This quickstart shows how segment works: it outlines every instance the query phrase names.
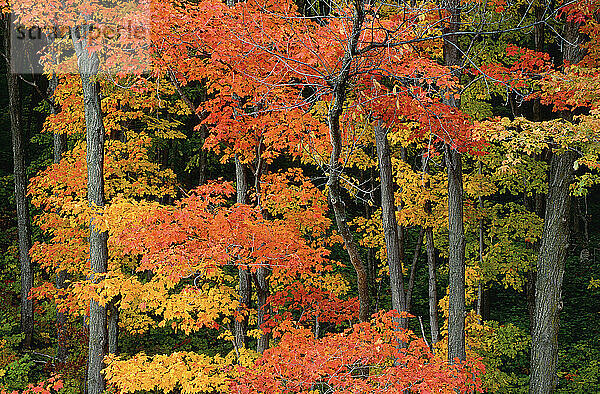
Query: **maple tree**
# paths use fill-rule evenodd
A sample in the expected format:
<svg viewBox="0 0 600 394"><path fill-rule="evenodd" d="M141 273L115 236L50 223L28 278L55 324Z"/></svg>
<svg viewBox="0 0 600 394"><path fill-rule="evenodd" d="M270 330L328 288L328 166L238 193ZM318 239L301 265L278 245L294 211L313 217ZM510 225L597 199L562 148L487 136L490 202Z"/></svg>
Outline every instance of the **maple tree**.
<svg viewBox="0 0 600 394"><path fill-rule="evenodd" d="M560 277L566 250L551 229L557 206L568 207L569 194L584 195L596 182L598 128L595 36L595 5L576 1L552 14L540 4L528 9L504 2L437 5L427 2L388 4L359 1L332 3L253 1L234 5L208 0L197 2L150 2L147 9L148 42L83 40L80 49L62 65L53 65L53 104L43 130L56 137L55 163L33 178L28 191L36 211L35 225L42 231L30 252L33 260L50 276L60 275L56 285L38 276L32 295L40 317L56 308L58 324L84 331L78 317L89 318L90 345L88 366L88 391L114 390L119 391L247 392L500 391L518 382L506 366L526 353L529 343L522 327L491 322L485 310L487 287L528 290L539 276L531 348L546 351L539 333L545 319L556 321L558 314L542 312L544 277ZM578 30L587 35L587 54L577 66L567 45L564 68L544 52L547 33L540 27L553 24L567 27L569 43L579 43ZM545 393L555 385L556 346L545 357L532 357L532 391ZM101 62L104 68L123 67L124 73L104 74L83 70L84 78L59 73L78 57ZM82 142L83 130L93 130L103 140L104 168L91 176L93 140ZM50 17L49 9L24 1L22 23ZM94 239L90 234L106 236L106 267L95 264ZM154 61L142 74L139 61L124 56L133 48L144 48ZM196 158L201 169L201 187L180 182ZM117 10L106 7L93 15L97 27L108 27ZM406 313L423 310L423 282L427 282L428 325ZM511 105L511 118L496 118L498 97ZM105 185L103 201L85 202L103 181ZM428 280L418 271L425 241ZM560 189L545 177L548 170L565 181ZM521 35L529 27L535 30L535 43L525 42ZM551 286L553 305L557 306L560 284ZM531 101L531 113L517 105L524 97ZM0 372L14 364L12 355L0 364ZM552 371L541 384L538 370ZM181 147L193 145L194 159ZM50 390L45 382L30 390ZM108 331L106 347L98 332ZM431 346L427 343L425 327L430 327ZM160 338L151 347L143 338ZM193 343L203 337L211 346ZM544 267L559 268L548 276ZM546 214L540 207L546 193ZM501 45L488 46L499 36ZM551 104L560 116L543 106Z"/></svg>

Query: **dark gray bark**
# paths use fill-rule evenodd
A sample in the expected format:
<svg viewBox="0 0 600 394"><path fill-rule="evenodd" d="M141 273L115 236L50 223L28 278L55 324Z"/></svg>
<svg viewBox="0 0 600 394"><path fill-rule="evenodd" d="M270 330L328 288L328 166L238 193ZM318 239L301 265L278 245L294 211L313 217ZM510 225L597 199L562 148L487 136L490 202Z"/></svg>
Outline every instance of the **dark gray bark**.
<svg viewBox="0 0 600 394"><path fill-rule="evenodd" d="M21 100L19 82L19 76L9 71L7 75L7 82L9 101L9 112L11 124L12 147L13 151L14 185L16 207L19 256L21 288L21 320L20 325L24 338L22 345L25 349L31 349L34 325L33 302L28 297L33 284L33 273L31 260L29 253L31 246L31 234L28 204L26 194L27 180L25 158L25 139L21 114ZM10 59L10 43L9 26L5 25L5 46L7 58ZM10 71L11 64L9 60L6 65ZM10 23L8 15L5 19L5 23Z"/></svg>
<svg viewBox="0 0 600 394"><path fill-rule="evenodd" d="M462 159L460 154L446 145L446 161L448 172L448 200L449 222L449 315L448 336L448 358L451 363L457 358L461 360L466 360L465 339L465 241L463 219L463 195L462 172ZM444 28L444 59L446 66L457 66L461 65L461 59L457 35L451 34L460 31L460 0L448 0L444 5L450 16ZM454 98L450 98L447 104L457 106Z"/></svg>
<svg viewBox="0 0 600 394"><path fill-rule="evenodd" d="M258 314L257 319L257 324L260 329L266 321L266 317L270 312L270 305L266 302L270 293L268 277L269 273L269 266L259 266L255 274L256 281L257 303ZM262 149L264 148L261 137L258 144L256 156L254 176L254 188L256 196L256 205L263 215L268 214L262 211L261 189L261 185L260 181L263 173L266 169L264 161L262 159ZM263 331L257 342L257 352L262 354L269 347L270 337L270 333Z"/></svg>
<svg viewBox="0 0 600 394"><path fill-rule="evenodd" d="M569 186L573 178L573 163L576 155L570 151L559 154L554 154L551 160L549 186L543 231L537 265L537 272L535 298L535 309L533 325L531 353L531 368L530 393L550 393L554 391L557 381L557 375L559 315L562 305L561 293L564 270L564 264L569 241L569 228L568 224L570 203Z"/></svg>
<svg viewBox="0 0 600 394"><path fill-rule="evenodd" d="M107 324L108 348L108 354L118 354L118 337L119 329L118 331L119 316L119 312L118 308L115 304L114 300L110 302L108 309Z"/></svg>
<svg viewBox="0 0 600 394"><path fill-rule="evenodd" d="M448 353L449 361L453 362L456 358L460 360L466 360L465 337L465 240L463 218L463 191L461 154L447 146L446 151L446 161L448 172L448 195L449 229L449 306L448 341Z"/></svg>
<svg viewBox="0 0 600 394"><path fill-rule="evenodd" d="M480 271L483 267L484 261L483 257L484 255L484 222L482 217L479 221L478 237L479 255L479 263ZM478 284L476 312L479 316L482 316L482 312L484 291L483 283L481 277ZM483 197L479 196L478 199L478 206L482 213L483 211ZM482 163L480 160L478 163L478 174L482 174Z"/></svg>
<svg viewBox="0 0 600 394"><path fill-rule="evenodd" d="M570 194L569 188L573 178L573 164L577 155L572 151L552 153L543 231L538 255L535 291L535 307L533 323L531 355L531 370L529 392L535 394L550 393L556 390L557 378L559 315L562 308L562 286L565 260L569 243ZM566 22L563 37L563 61L574 64L579 62L581 54L578 44L581 38L579 34L579 25L573 22Z"/></svg>
<svg viewBox="0 0 600 394"><path fill-rule="evenodd" d="M241 313L243 309L250 306L251 296L251 281L249 269L245 268L238 268L239 284L239 288L238 292L239 298L239 302L244 305L238 309L238 313ZM246 174L246 170L236 155L235 160L236 178L237 204L247 204L248 183ZM242 321L235 320L234 325L234 341L237 349L248 346L248 339L247 335L248 323L248 318L246 314L242 320Z"/></svg>
<svg viewBox="0 0 600 394"><path fill-rule="evenodd" d="M433 235L433 231L431 227L429 227L425 230L426 240L427 256L428 272L429 276L428 285L428 294L429 314L431 334L431 339L432 345L439 341L439 326L437 309L438 305L436 271L436 262L434 242Z"/></svg>
<svg viewBox="0 0 600 394"><path fill-rule="evenodd" d="M334 213L337 229L343 239L350 261L356 272L359 297L359 320L364 321L369 320L370 298L368 286L367 272L347 222L344 202L340 185L340 178L343 168L340 159L342 151L342 142L340 126L340 120L347 91L350 68L354 58L357 54L357 46L364 20L363 0L354 0L353 26L348 40L346 52L340 63L340 70L331 82L333 86L332 98L327 118L330 140L332 148L329 165L329 172L327 184L330 203Z"/></svg>
<svg viewBox="0 0 600 394"><path fill-rule="evenodd" d="M258 304L258 309L257 324L260 329L266 321L266 315L270 312L270 308L267 302L267 298L269 295L269 285L267 276L268 272L266 267L258 267L256 274L256 284ZM262 354L269 347L270 335L271 334L263 332L261 336L258 338L257 345L257 352Z"/></svg>
<svg viewBox="0 0 600 394"><path fill-rule="evenodd" d="M402 273L402 259L400 253L400 245L398 237L398 226L396 218L396 205L394 195L394 185L389 145L387 138L387 129L379 124L374 127L375 140L380 172L382 222L385 241L387 258L389 269L391 294L392 308L399 312L407 312L407 306ZM400 319L400 325L406 329L407 319Z"/></svg>
<svg viewBox="0 0 600 394"><path fill-rule="evenodd" d="M105 132L101 112L99 87L96 80L99 66L99 59L95 52L89 53L87 46L87 39L90 27L85 25L72 28L72 34L82 85L84 104L84 113L86 128L86 154L88 177L88 203L92 209L104 207L104 181L103 176ZM104 367L103 359L106 353L107 337L107 309L93 299L90 304L88 364L87 373L87 394L103 393L105 385L105 381L101 372ZM98 281L96 274L105 273L107 269L108 252L107 245L108 233L98 230L91 221L89 238L90 248L90 280L94 282Z"/></svg>

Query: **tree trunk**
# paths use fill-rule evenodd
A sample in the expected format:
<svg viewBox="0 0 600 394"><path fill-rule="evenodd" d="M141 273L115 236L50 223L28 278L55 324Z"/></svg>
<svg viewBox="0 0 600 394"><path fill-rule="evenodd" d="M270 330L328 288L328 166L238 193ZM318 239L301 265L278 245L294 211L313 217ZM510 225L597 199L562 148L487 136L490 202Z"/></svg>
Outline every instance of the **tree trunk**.
<svg viewBox="0 0 600 394"><path fill-rule="evenodd" d="M101 111L99 86L96 80L99 66L99 59L95 52L89 52L87 46L87 39L90 28L89 24L70 29L77 57L82 86L84 102L84 112L86 127L86 153L88 176L88 203L92 210L104 207L104 183L103 174L105 133ZM103 393L105 385L105 381L101 372L104 367L103 359L106 353L107 337L107 315L106 308L100 305L96 300L91 300L90 305L89 330L89 345L87 377L87 394ZM97 229L91 220L89 237L90 249L90 281L97 282L96 274L106 273L108 256L107 242L108 234ZM92 220L96 215L92 213Z"/></svg>
<svg viewBox="0 0 600 394"><path fill-rule="evenodd" d="M483 268L484 262L484 251L485 247L484 242L484 228L483 211L484 207L483 202L483 197L479 195L478 200L478 207L482 216L479 220L478 237L479 267L480 273ZM483 321L482 314L483 307L484 287L484 283L482 283L482 278L480 277L478 285L476 312L481 318ZM480 160L478 163L478 174L482 175L482 163Z"/></svg>
<svg viewBox="0 0 600 394"><path fill-rule="evenodd" d="M550 393L554 391L557 383L557 375L559 316L562 305L561 295L565 260L569 243L570 195L569 188L573 178L573 163L577 156L572 150L560 153L556 152L552 154L544 220L544 226L538 255L535 291L535 308L533 324L531 354L531 371L529 391L535 394ZM581 54L578 44L580 39L579 24L572 22L565 22L563 53L564 62L575 64L579 62Z"/></svg>
<svg viewBox="0 0 600 394"><path fill-rule="evenodd" d="M7 61L7 81L9 101L9 110L11 126L14 172L14 184L17 220L17 226L20 268L21 272L21 331L24 335L22 346L26 349L31 349L34 323L33 302L28 297L33 284L33 275L31 259L29 253L31 246L31 232L29 220L29 212L26 194L27 180L25 158L25 142L21 112L21 101L18 75L11 72L10 60ZM5 21L6 25L5 32L5 46L7 58L10 59L10 40L9 28L10 18L6 16Z"/></svg>
<svg viewBox="0 0 600 394"><path fill-rule="evenodd" d="M465 342L465 242L463 219L463 195L462 172L462 160L459 153L446 144L446 160L448 172L448 199L449 221L449 314L448 335L448 358L451 363L457 358L462 361L466 359ZM451 15L444 29L444 60L446 66L458 66L462 63L458 44L458 36L453 34L460 30L460 0L449 0L446 4L446 10ZM447 104L454 106L459 106L451 94Z"/></svg>
<svg viewBox="0 0 600 394"><path fill-rule="evenodd" d="M256 282L258 305L258 312L257 323L259 330L266 321L266 316L270 311L269 305L267 303L267 298L269 295L269 285L267 277L268 272L266 267L259 267L256 273ZM269 347L270 335L269 333L263 332L261 336L258 338L257 345L257 352L261 354Z"/></svg>
<svg viewBox="0 0 600 394"><path fill-rule="evenodd" d="M67 317L66 313L57 310L57 358L59 362L65 362L68 355L68 350L66 342L65 330L67 322ZM67 137L65 133L55 133L53 136L53 163L58 164L61 160L63 155L67 148ZM51 113L56 115L56 103L54 99L54 93L58 83L58 78L54 73L49 81L48 95L51 105ZM56 277L56 285L57 289L62 289L66 288L67 273L64 267L59 267Z"/></svg>
<svg viewBox="0 0 600 394"><path fill-rule="evenodd" d="M387 130L380 123L374 127L375 139L380 172L381 194L382 222L386 248L387 259L389 268L392 308L398 312L407 312L407 308L404 287L402 271L402 262L400 254L400 246L398 236L398 226L396 218L396 206L394 196L394 189L392 168L389 145L387 138ZM407 324L407 318L401 318L400 323L401 327L406 328Z"/></svg>
<svg viewBox="0 0 600 394"><path fill-rule="evenodd" d="M268 277L269 271L269 266L258 266L255 276L256 280L257 302L257 307L258 311L257 322L258 328L262 330L262 326L266 321L266 317L270 312L270 305L266 302L270 293ZM263 216L268 213L262 211L261 185L260 182L263 172L266 171L266 164L262 159L262 149L264 148L261 136L257 148L254 177L254 189L256 197L256 204L258 208ZM270 337L270 333L263 331L258 339L257 344L257 352L261 354L269 347Z"/></svg>
<svg viewBox="0 0 600 394"><path fill-rule="evenodd" d="M414 288L416 273L416 269L419 257L420 257L423 242L424 234L424 230L425 229L421 228L415 245L415 249L413 255L413 259L411 265L408 284L406 295L406 307L408 312L411 313L412 301L412 297Z"/></svg>
<svg viewBox="0 0 600 394"><path fill-rule="evenodd" d="M537 273L535 297L535 310L532 336L530 393L553 393L557 382L556 372L558 355L558 344L559 314L562 307L561 292L565 261L569 239L569 229L568 224L570 200L569 187L573 177L573 163L575 159L575 154L571 152L565 152L561 154L554 154L551 160L551 169L544 225L537 265Z"/></svg>
<svg viewBox="0 0 600 394"><path fill-rule="evenodd" d="M348 225L340 184L340 178L343 168L340 162L342 147L342 142L340 126L340 120L346 95L350 68L357 51L357 46L364 20L363 0L354 0L354 12L352 20L353 24L349 38L347 48L341 63L340 71L333 82L332 98L327 120L332 149L330 157L329 172L327 184L330 204L333 210L338 231L343 239L350 261L356 272L359 297L359 321L368 321L370 316L370 301L366 268L359 254L358 249Z"/></svg>
<svg viewBox="0 0 600 394"><path fill-rule="evenodd" d="M239 284L239 288L238 292L239 298L239 302L244 305L237 309L238 313L242 313L242 309L250 307L251 297L251 282L250 273L248 268L238 268ZM246 170L236 154L235 158L236 178L237 204L248 204L248 184ZM248 317L246 314L242 320L243 321L234 320L234 341L237 349L248 346L247 328L248 326Z"/></svg>
<svg viewBox="0 0 600 394"><path fill-rule="evenodd" d="M461 154L447 146L446 151L446 159L448 171L448 199L449 221L449 310L448 337L448 353L449 361L452 362L457 358L464 361L466 358L465 339L465 241L463 219L463 198L462 167Z"/></svg>
<svg viewBox="0 0 600 394"><path fill-rule="evenodd" d="M119 315L119 310L116 305L115 300L114 300L109 303L107 321L108 350L109 354L118 354L118 337L119 329L118 331Z"/></svg>
<svg viewBox="0 0 600 394"><path fill-rule="evenodd" d="M428 285L428 295L429 313L432 345L439 341L439 326L437 309L438 303L436 284L436 261L433 235L433 231L431 227L426 228L426 238L427 258L429 278Z"/></svg>

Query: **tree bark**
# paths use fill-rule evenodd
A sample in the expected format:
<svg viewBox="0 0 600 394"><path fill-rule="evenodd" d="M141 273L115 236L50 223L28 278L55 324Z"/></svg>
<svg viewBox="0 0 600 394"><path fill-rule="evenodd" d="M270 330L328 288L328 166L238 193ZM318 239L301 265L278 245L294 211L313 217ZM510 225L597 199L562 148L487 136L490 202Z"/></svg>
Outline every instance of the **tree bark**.
<svg viewBox="0 0 600 394"><path fill-rule="evenodd" d="M387 138L387 129L378 123L374 128L375 140L379 163L381 192L382 222L386 248L387 259L389 268L392 308L398 312L407 312L407 308L404 287L402 271L402 262L400 254L400 245L398 237L398 226L396 218L396 207L394 195L394 188L391 159L389 145ZM406 328L408 322L406 318L401 318L400 323L401 327Z"/></svg>
<svg viewBox="0 0 600 394"><path fill-rule="evenodd" d="M118 354L118 337L119 331L118 327L119 319L119 310L114 300L109 303L107 321L107 329L108 351L109 354Z"/></svg>
<svg viewBox="0 0 600 394"><path fill-rule="evenodd" d="M449 221L449 313L448 334L448 353L449 361L452 362L457 358L462 361L466 360L465 337L465 242L463 218L463 191L461 154L447 146L446 151L446 160L448 172L448 199Z"/></svg>
<svg viewBox="0 0 600 394"><path fill-rule="evenodd" d="M573 163L577 156L572 150L560 153L556 152L552 154L544 220L544 226L538 255L535 291L535 307L533 323L531 355L531 371L529 392L535 394L550 393L556 391L557 377L559 315L562 308L562 286L565 260L569 243L570 195L569 188L573 178ZM564 31L563 56L564 62L574 64L579 62L581 54L578 44L580 39L578 23L566 22Z"/></svg>
<svg viewBox="0 0 600 394"><path fill-rule="evenodd" d="M462 161L461 154L446 144L446 161L448 172L448 200L449 222L449 315L448 334L448 358L451 363L457 358L461 360L466 360L465 339L465 242L463 219L463 195L462 172ZM444 28L444 59L446 66L460 66L461 62L460 51L458 45L458 36L454 34L460 30L460 0L447 0L446 9L450 16L448 22ZM451 94L446 103L453 106L458 106L456 101Z"/></svg>
<svg viewBox="0 0 600 394"><path fill-rule="evenodd" d="M429 312L431 336L432 345L439 341L439 326L437 309L438 303L436 284L436 260L432 227L428 227L425 231L426 235L426 239L427 257L429 278L428 283L428 296Z"/></svg>
<svg viewBox="0 0 600 394"><path fill-rule="evenodd" d="M561 292L565 261L569 239L569 228L568 223L570 203L569 187L573 177L573 163L575 159L575 154L571 152L564 152L560 154L554 154L551 160L551 169L543 232L537 264L537 272L535 298L535 310L532 336L530 393L550 393L554 391L557 381L557 374L559 314L562 307Z"/></svg>
<svg viewBox="0 0 600 394"><path fill-rule="evenodd" d="M239 288L238 292L239 298L239 302L244 305L237 309L238 313L242 312L243 308L247 308L250 306L251 298L251 282L249 268L238 268L239 284ZM236 180L237 203L242 204L248 204L248 183L246 170L236 154L235 158ZM235 320L234 325L234 337L235 345L237 349L248 346L248 339L247 335L248 319L247 315L245 315L242 321Z"/></svg>
<svg viewBox="0 0 600 394"><path fill-rule="evenodd" d="M263 325L266 321L266 317L270 312L270 305L266 302L270 293L268 277L269 271L269 266L259 266L255 274L256 282L258 317L257 315L257 325L261 330ZM264 147L261 136L257 147L254 176L254 189L256 197L256 204L262 215L268 214L262 210L261 187L261 178L264 171L266 171L266 164L262 159L262 151ZM257 352L261 354L269 347L270 337L270 333L263 331L257 342Z"/></svg>
<svg viewBox="0 0 600 394"><path fill-rule="evenodd" d="M330 158L328 179L327 184L330 204L333 210L338 231L343 239L350 261L356 272L359 297L359 321L368 321L370 316L370 301L366 268L360 256L357 246L347 223L345 208L340 185L340 177L343 170L340 160L342 149L342 142L340 126L340 120L346 95L349 75L352 62L357 53L357 46L364 20L363 0L354 0L353 26L348 41L348 45L341 63L340 71L332 81L333 87L332 98L327 118L330 140L332 147Z"/></svg>
<svg viewBox="0 0 600 394"><path fill-rule="evenodd" d="M103 176L105 132L102 117L98 84L96 80L99 66L99 60L96 52L88 52L87 39L90 28L89 24L72 28L71 33L78 61L79 72L81 77L84 103L84 112L86 128L86 153L88 177L88 204L94 210L104 208L104 181ZM107 337L107 315L106 308L100 305L96 300L91 300L90 305L88 362L87 375L87 394L103 393L105 386L105 381L101 372L104 367L103 359L106 353ZM90 281L95 282L99 280L96 274L106 273L107 269L108 252L107 245L108 234L96 228L93 221L96 214L92 214L89 239L90 247Z"/></svg>
<svg viewBox="0 0 600 394"><path fill-rule="evenodd" d="M268 272L266 267L259 267L256 273L256 282L258 305L258 312L257 323L259 330L266 321L266 316L270 311L269 305L267 303L267 298L269 294L269 285L267 277ZM261 354L269 347L270 337L270 333L263 332L261 336L258 338L257 345L257 352Z"/></svg>
<svg viewBox="0 0 600 394"><path fill-rule="evenodd" d="M29 220L29 209L26 194L27 180L25 158L25 148L26 140L24 136L23 124L21 114L21 100L18 75L11 72L10 60L7 60L7 82L9 101L9 110L11 125L14 173L14 184L17 220L17 227L20 269L21 273L21 320L20 325L24 338L22 345L24 349L31 349L34 325L33 302L28 296L33 285L33 273L31 260L29 253L31 246L31 232ZM5 18L5 47L7 59L10 59L10 40L9 27L10 19L8 14Z"/></svg>
<svg viewBox="0 0 600 394"><path fill-rule="evenodd" d="M68 349L66 341L65 330L67 322L67 317L66 313L57 310L57 358L59 362L65 362L68 355ZM63 155L67 148L67 137L65 133L55 133L53 136L53 163L58 164L61 160ZM56 115L56 103L54 99L54 93L58 83L58 78L54 73L49 81L48 95L51 106L51 113ZM62 289L66 288L67 273L64 267L59 267L56 277L56 285L57 289Z"/></svg>

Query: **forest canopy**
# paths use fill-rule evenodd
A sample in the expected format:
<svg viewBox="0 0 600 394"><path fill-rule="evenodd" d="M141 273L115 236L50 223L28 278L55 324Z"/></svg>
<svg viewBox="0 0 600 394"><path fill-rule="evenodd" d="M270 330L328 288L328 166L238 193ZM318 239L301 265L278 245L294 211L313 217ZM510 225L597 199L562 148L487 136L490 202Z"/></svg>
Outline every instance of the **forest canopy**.
<svg viewBox="0 0 600 394"><path fill-rule="evenodd" d="M580 393L600 391L600 265L596 263L600 154L600 2L593 0L558 1L454 0L439 1L229 0L52 1L21 0L2 6L4 55L0 117L0 245L0 393L135 393L394 393L407 392Z"/></svg>

